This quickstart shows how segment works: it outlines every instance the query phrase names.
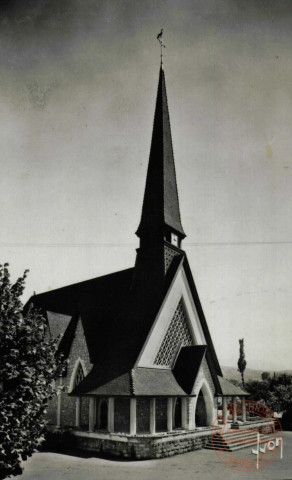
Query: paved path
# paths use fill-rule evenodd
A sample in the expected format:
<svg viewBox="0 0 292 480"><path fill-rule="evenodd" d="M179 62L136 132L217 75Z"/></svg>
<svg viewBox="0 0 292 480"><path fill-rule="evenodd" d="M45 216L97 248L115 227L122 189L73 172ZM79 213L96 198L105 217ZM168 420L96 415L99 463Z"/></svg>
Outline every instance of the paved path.
<svg viewBox="0 0 292 480"><path fill-rule="evenodd" d="M203 480L269 480L292 480L292 432L284 432L284 454L282 460L278 457L273 464L269 465L266 469L250 473L234 471L222 464L213 451L209 450L201 450L159 460L135 461L119 461L103 459L85 455L81 456L42 452L36 454L24 464L24 475L15 477L18 480L136 480L192 480L196 479ZM242 458L253 457L248 448L239 453Z"/></svg>

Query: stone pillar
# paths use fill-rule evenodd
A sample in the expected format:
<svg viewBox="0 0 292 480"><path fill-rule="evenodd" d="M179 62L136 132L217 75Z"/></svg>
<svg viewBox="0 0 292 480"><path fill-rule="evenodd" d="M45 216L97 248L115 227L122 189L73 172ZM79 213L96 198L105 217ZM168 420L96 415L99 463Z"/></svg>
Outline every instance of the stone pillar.
<svg viewBox="0 0 292 480"><path fill-rule="evenodd" d="M108 429L109 433L115 432L114 431L114 398L112 397L111 396L108 400Z"/></svg>
<svg viewBox="0 0 292 480"><path fill-rule="evenodd" d="M237 412L236 397L233 397L233 423L237 422Z"/></svg>
<svg viewBox="0 0 292 480"><path fill-rule="evenodd" d="M77 397L76 400L76 413L75 426L78 428L80 428L81 418L81 397Z"/></svg>
<svg viewBox="0 0 292 480"><path fill-rule="evenodd" d="M246 410L245 397L243 397L241 398L242 404L242 421L245 422L246 422Z"/></svg>
<svg viewBox="0 0 292 480"><path fill-rule="evenodd" d="M188 425L187 404L187 399L188 398L184 397L182 399L182 428L184 429L188 429Z"/></svg>
<svg viewBox="0 0 292 480"><path fill-rule="evenodd" d="M93 432L94 431L95 415L95 399L94 397L90 397L89 402L89 432Z"/></svg>
<svg viewBox="0 0 292 480"><path fill-rule="evenodd" d="M167 430L168 432L172 432L173 428L173 400L172 398L168 398L167 401Z"/></svg>
<svg viewBox="0 0 292 480"><path fill-rule="evenodd" d="M137 427L136 411L137 409L137 402L136 398L130 398L130 434L132 435L136 435Z"/></svg>
<svg viewBox="0 0 292 480"><path fill-rule="evenodd" d="M60 428L61 426L61 415L62 397L62 388L63 380L61 376L59 379L59 387L57 387L57 427Z"/></svg>
<svg viewBox="0 0 292 480"><path fill-rule="evenodd" d="M228 420L228 416L227 403L227 397L225 396L223 396L222 413L222 421L224 425L227 424Z"/></svg>
<svg viewBox="0 0 292 480"><path fill-rule="evenodd" d="M151 398L150 401L150 434L155 434L156 432L156 400L155 398Z"/></svg>

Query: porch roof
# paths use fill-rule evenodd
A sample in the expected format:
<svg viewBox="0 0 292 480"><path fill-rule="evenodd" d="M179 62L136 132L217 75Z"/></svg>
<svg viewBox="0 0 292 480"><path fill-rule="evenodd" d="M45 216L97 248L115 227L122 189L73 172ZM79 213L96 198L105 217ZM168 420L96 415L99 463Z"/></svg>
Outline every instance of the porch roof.
<svg viewBox="0 0 292 480"><path fill-rule="evenodd" d="M250 395L249 393L240 388L241 387L236 386L226 379L220 376L218 376L221 391L221 395L228 396L246 396Z"/></svg>
<svg viewBox="0 0 292 480"><path fill-rule="evenodd" d="M102 383L99 387L95 387L96 381L94 370L75 388L71 395L77 395L118 396L189 396L181 387L177 382L172 371L168 368L151 368L139 367L121 375L113 378L106 383Z"/></svg>

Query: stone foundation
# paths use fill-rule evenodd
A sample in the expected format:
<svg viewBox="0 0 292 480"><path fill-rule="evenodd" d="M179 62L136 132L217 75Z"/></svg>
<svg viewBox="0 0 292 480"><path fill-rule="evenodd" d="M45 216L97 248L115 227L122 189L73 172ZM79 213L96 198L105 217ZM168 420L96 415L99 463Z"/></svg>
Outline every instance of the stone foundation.
<svg viewBox="0 0 292 480"><path fill-rule="evenodd" d="M192 451L204 448L211 436L211 428L206 430L189 432L174 432L170 434L151 436L131 436L119 434L102 434L77 431L73 431L66 435L66 444L70 447L102 454L133 459L149 459L162 458Z"/></svg>

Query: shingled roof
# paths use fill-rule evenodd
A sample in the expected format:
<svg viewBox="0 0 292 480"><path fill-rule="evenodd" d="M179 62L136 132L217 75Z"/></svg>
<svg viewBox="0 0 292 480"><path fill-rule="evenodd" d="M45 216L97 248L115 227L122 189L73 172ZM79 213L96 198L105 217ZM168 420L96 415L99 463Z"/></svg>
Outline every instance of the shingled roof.
<svg viewBox="0 0 292 480"><path fill-rule="evenodd" d="M91 373L74 390L70 395L88 395L109 396L107 395L120 396L187 396L187 394L180 386L177 382L173 373L170 369L152 368L139 367L119 376L112 375L111 379L105 383L105 377L109 378L107 374L102 378L98 377L94 367Z"/></svg>
<svg viewBox="0 0 292 480"><path fill-rule="evenodd" d="M228 396L246 396L250 395L249 393L240 388L241 387L236 386L226 379L221 376L218 376L218 378L220 385L221 390L221 394Z"/></svg>

